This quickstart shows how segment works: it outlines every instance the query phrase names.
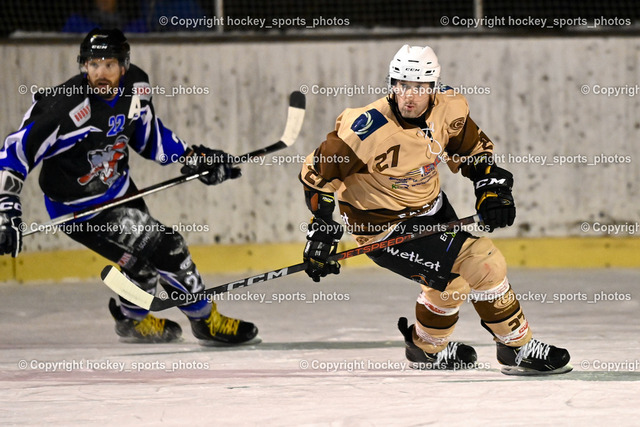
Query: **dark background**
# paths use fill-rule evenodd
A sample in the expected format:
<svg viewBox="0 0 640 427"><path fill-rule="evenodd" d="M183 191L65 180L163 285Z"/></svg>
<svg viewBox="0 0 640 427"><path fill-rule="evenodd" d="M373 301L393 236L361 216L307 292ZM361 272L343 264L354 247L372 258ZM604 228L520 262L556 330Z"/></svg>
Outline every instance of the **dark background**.
<svg viewBox="0 0 640 427"><path fill-rule="evenodd" d="M289 0L267 1L243 0L226 0L223 7L224 16L242 18L249 16L253 18L302 18L309 22L318 17L349 19L349 31L374 28L402 30L424 28L443 29L440 20L442 16L468 18L474 17L474 0L430 1L402 0L301 1ZM480 17L545 18L582 18L591 20L595 18L629 18L632 24L603 29L618 31L627 31L638 28L636 24L640 17L640 2L617 0L610 1L592 0L578 2L567 0L483 0ZM90 13L94 1L84 0L55 1L39 0L5 0L0 3L0 37L5 37L17 32L61 32L70 16ZM157 25L158 16L215 17L214 1L193 0L184 2L168 0L136 0L130 1L119 1L118 11L124 20L141 22L144 26L143 32L189 31L184 28ZM223 33L260 33L266 31L286 33L295 29L299 32L305 27L287 27L279 29L261 29L254 26L224 26ZM524 29L506 25L499 28L501 32L520 31L534 32L550 30L531 27ZM212 32L220 29L201 27L194 31ZM568 30L557 28L550 31L560 32Z"/></svg>

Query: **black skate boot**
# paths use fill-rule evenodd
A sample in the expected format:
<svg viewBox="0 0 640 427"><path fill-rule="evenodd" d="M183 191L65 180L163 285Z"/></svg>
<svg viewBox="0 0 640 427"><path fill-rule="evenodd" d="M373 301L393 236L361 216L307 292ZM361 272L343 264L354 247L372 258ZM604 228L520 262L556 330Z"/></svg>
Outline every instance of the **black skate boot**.
<svg viewBox="0 0 640 427"><path fill-rule="evenodd" d="M124 316L121 311L114 298L110 298L109 309L116 322L115 328L116 334L124 339L122 340L128 342L151 343L156 343L176 341L181 337L182 333L180 325L170 320L157 318L150 314L141 320L135 320Z"/></svg>
<svg viewBox="0 0 640 427"><path fill-rule="evenodd" d="M403 335L405 340L405 356L412 363L410 367L414 369L429 370L442 369L451 370L470 369L475 367L475 363L477 359L477 354L473 347L457 342L449 342L444 350L437 353L427 353L413 343L413 333L414 325L408 326L407 318L401 317L398 322L398 328Z"/></svg>
<svg viewBox="0 0 640 427"><path fill-rule="evenodd" d="M201 344L206 345L227 344L227 345L250 344L256 344L262 341L257 337L258 331L257 327L253 323L228 317L223 315L217 311L217 304L213 302L210 317L202 319L190 320L193 333L195 337L199 339Z"/></svg>
<svg viewBox="0 0 640 427"><path fill-rule="evenodd" d="M569 352L565 349L542 343L534 338L522 347L510 347L500 342L497 342L497 358L499 363L503 365L501 369L502 373L508 375L543 375L560 374L569 372L574 368L569 364L570 358Z"/></svg>

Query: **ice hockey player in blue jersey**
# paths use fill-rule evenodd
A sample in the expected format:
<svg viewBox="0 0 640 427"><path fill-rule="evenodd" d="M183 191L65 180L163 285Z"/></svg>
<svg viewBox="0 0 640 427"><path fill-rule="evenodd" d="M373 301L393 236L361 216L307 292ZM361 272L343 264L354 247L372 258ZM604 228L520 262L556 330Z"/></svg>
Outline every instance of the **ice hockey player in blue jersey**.
<svg viewBox="0 0 640 427"><path fill-rule="evenodd" d="M32 105L25 115L19 130L8 135L0 152L0 253L16 257L21 249L21 212L20 193L25 179L38 164L42 164L39 180L48 213L53 218L132 193L137 189L130 177L128 161L130 148L145 158L163 164L182 162L181 173L192 173L208 169L213 171L199 179L207 184L214 185L240 176L240 170L233 166L229 154L202 146L189 146L164 125L155 114L148 77L144 71L130 63L130 46L121 30L94 29L82 40L78 61L81 72L59 86L53 95L36 94ZM82 219L78 227L66 227L62 229L73 239L120 266L122 272L147 292L155 293L158 284L187 293L194 293L204 289L203 281L192 259L183 237L151 216L143 200L139 199ZM179 307L190 320L193 334L204 343L239 344L256 341L257 329L253 323L227 317L219 313L215 302L202 300ZM116 323L116 333L128 341L170 342L181 337L181 327L173 321L159 318L121 298L119 306L113 298L108 305Z"/></svg>

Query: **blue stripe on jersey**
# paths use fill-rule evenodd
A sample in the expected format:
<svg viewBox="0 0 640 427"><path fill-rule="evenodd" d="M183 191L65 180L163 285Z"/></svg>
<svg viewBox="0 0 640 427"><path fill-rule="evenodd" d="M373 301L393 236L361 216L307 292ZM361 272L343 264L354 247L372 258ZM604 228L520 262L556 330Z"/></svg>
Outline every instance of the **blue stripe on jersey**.
<svg viewBox="0 0 640 427"><path fill-rule="evenodd" d="M136 125L134 133L134 137L129 141L129 146L135 151L140 154L142 154L146 147L148 142L150 130L149 122L150 123L153 116L151 110L149 106L144 106L146 107L142 108L141 107L140 116L136 121Z"/></svg>
<svg viewBox="0 0 640 427"><path fill-rule="evenodd" d="M28 135L34 123L32 123L20 130L7 136L4 142L2 149L0 149L0 169L4 170L9 169L18 172L25 178L28 174L30 169L28 163L24 141Z"/></svg>
<svg viewBox="0 0 640 427"><path fill-rule="evenodd" d="M150 135L150 141L153 145L151 151L151 159L163 165L177 162L179 157L184 154L187 148L185 143L181 140L169 129L164 126L160 119L156 119L156 134Z"/></svg>
<svg viewBox="0 0 640 427"><path fill-rule="evenodd" d="M33 122L17 132L10 134L5 140L4 146L0 151L0 169L10 169L22 174L25 178L32 168L38 165L42 159L46 159L55 155L72 147L78 142L87 137L90 132L102 132L98 128L90 126L85 128L79 129L71 133L59 136L55 135L57 129L43 143L34 157L32 167L29 166L25 149L27 139L34 124Z"/></svg>
<svg viewBox="0 0 640 427"><path fill-rule="evenodd" d="M179 157L183 155L187 149L186 144L175 135L170 129L166 128L160 119L154 118L149 107L143 108L135 130L134 138L129 142L129 146L144 157L157 162L163 165L174 163L178 161Z"/></svg>
<svg viewBox="0 0 640 427"><path fill-rule="evenodd" d="M97 205L112 200L125 194L129 186L130 181L129 174L125 171L107 190L105 193L88 199L84 199L80 202L68 203L64 203L55 201L44 195L45 206L51 219L54 219L60 216L75 212L88 207ZM70 221L67 223L82 222L94 217L98 214L94 214L82 218Z"/></svg>
<svg viewBox="0 0 640 427"><path fill-rule="evenodd" d="M77 143L86 138L90 132L102 132L101 130L93 126L89 126L64 135L60 135L51 145L44 144L35 156L34 163L36 165L43 159L52 157L61 152L71 148Z"/></svg>

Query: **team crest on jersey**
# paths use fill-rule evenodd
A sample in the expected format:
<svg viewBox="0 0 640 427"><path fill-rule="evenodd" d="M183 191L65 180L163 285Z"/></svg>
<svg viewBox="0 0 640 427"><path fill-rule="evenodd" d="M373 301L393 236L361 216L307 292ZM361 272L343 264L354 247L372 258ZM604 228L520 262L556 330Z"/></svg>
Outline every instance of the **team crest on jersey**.
<svg viewBox="0 0 640 427"><path fill-rule="evenodd" d="M118 169L118 162L126 156L126 148L128 139L125 135L120 135L114 144L110 145L103 149L92 150L87 153L87 158L91 166L90 172L76 180L81 185L86 185L97 177L105 184L109 186L120 177L121 173Z"/></svg>
<svg viewBox="0 0 640 427"><path fill-rule="evenodd" d="M464 117L459 117L451 122L450 127L452 130L456 131L460 130L464 126L465 122L466 121Z"/></svg>
<svg viewBox="0 0 640 427"><path fill-rule="evenodd" d="M359 116L352 125L351 128L359 138L363 141L381 127L387 123L387 119L378 111L374 109L371 109Z"/></svg>
<svg viewBox="0 0 640 427"><path fill-rule="evenodd" d="M69 112L69 115L76 126L79 127L90 119L91 115L91 109L89 101L89 98L85 98L85 100Z"/></svg>

